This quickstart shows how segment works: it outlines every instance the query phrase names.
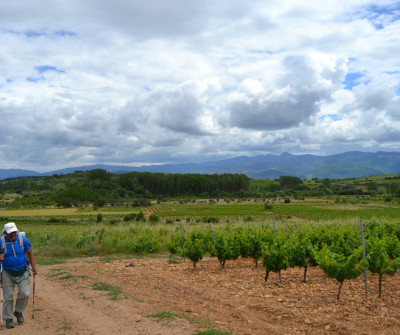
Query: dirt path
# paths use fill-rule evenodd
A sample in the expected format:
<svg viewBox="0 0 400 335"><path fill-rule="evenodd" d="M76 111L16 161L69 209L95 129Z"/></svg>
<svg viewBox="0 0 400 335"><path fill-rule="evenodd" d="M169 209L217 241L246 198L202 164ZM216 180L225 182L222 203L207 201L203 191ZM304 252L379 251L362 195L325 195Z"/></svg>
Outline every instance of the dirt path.
<svg viewBox="0 0 400 335"><path fill-rule="evenodd" d="M197 269L193 269L191 263L170 264L164 259L129 259L103 263L97 258L71 260L64 264L39 267L40 273L36 281L36 287L34 319L32 319L32 298L25 313L26 323L11 330L2 330L9 334L66 334L111 334L192 335L202 330L213 329L229 332L236 335L330 334L353 335L383 335L400 334L400 274L386 278L383 287L383 298L377 298L377 277L369 275L370 294L367 300L364 295L364 285L362 277L344 284L340 301L336 302L337 282L327 278L318 268L309 269L307 283L302 283L303 269L291 269L282 273L282 283L278 282L277 275L271 274L268 284L263 282L264 272L262 268L254 269L252 260L240 260L228 262L224 270L220 270L216 259L208 259L200 262ZM93 290L96 286L107 290ZM109 298L120 299L115 301Z"/></svg>
<svg viewBox="0 0 400 335"><path fill-rule="evenodd" d="M174 320L167 325L154 318L146 317L151 309L143 310L141 304L132 299L121 297L122 300L115 301L111 300L106 291L93 290L96 276L84 276L77 273L78 268L85 267L85 261L79 260L77 262L71 261L66 264L50 266L40 266L40 275L36 277L35 300L35 307L34 311L32 295L27 309L24 314L26 320L24 325L18 325L13 329L5 329L5 321L2 328L8 334L32 335L41 334L78 334L82 335L115 334L153 334L157 335L172 334L190 334L195 333L196 327L192 327L187 320ZM31 281L31 291L33 286Z"/></svg>

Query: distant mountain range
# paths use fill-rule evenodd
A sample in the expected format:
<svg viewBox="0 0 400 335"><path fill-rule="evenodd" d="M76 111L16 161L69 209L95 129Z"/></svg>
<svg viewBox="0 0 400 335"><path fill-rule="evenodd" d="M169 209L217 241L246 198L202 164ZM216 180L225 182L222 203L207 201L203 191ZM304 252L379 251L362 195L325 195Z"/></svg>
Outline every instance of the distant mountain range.
<svg viewBox="0 0 400 335"><path fill-rule="evenodd" d="M125 173L134 171L145 172L180 173L199 173L204 174L243 173L253 179L276 179L283 175L288 176L296 176L302 179L320 178L339 179L364 177L372 175L393 174L400 174L400 152L383 152L369 153L353 151L329 156L303 155L294 155L287 153L279 155L263 155L251 157L244 156L223 160L198 163L155 165L138 167L105 165L101 164L68 168L42 173L28 170L12 169L0 169L0 179L33 176L47 176L55 174L68 174L78 170L85 171L101 168L113 173Z"/></svg>

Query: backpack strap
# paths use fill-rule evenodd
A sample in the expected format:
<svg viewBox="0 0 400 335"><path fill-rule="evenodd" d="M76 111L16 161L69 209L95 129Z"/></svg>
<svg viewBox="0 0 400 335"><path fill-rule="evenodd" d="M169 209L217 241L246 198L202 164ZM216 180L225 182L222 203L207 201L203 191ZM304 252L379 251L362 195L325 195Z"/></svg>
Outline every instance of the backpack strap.
<svg viewBox="0 0 400 335"><path fill-rule="evenodd" d="M6 252L6 247L5 236L3 233L0 237L0 252L5 254Z"/></svg>
<svg viewBox="0 0 400 335"><path fill-rule="evenodd" d="M26 233L24 232L18 232L18 237L19 243L22 249L23 251L24 249L24 245L22 236L26 236Z"/></svg>
<svg viewBox="0 0 400 335"><path fill-rule="evenodd" d="M0 237L0 252L6 254L7 249L6 247L5 234L2 234ZM26 236L26 233L24 232L18 232L18 242L23 251L24 249L24 245L22 236ZM16 242L12 242L10 243L14 243Z"/></svg>

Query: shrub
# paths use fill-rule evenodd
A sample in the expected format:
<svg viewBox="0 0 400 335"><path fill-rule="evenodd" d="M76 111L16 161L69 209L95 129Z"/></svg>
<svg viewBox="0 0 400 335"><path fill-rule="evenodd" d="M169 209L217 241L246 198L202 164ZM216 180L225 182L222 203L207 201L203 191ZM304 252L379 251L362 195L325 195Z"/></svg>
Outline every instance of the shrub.
<svg viewBox="0 0 400 335"><path fill-rule="evenodd" d="M150 223L155 223L159 222L160 219L158 215L153 213L153 214L150 215L149 220Z"/></svg>
<svg viewBox="0 0 400 335"><path fill-rule="evenodd" d="M58 207L69 208L73 206L73 199L68 197L64 197L66 198L62 198L58 201L57 205Z"/></svg>
<svg viewBox="0 0 400 335"><path fill-rule="evenodd" d="M48 219L48 223L67 223L68 221L69 220L65 217L59 218L55 217L51 217Z"/></svg>
<svg viewBox="0 0 400 335"><path fill-rule="evenodd" d="M139 212L136 216L136 220L139 221L146 221L146 219L143 212Z"/></svg>
<svg viewBox="0 0 400 335"><path fill-rule="evenodd" d="M137 218L137 214L135 213L130 213L132 214L128 214L123 218L124 222L131 221L135 220Z"/></svg>
<svg viewBox="0 0 400 335"><path fill-rule="evenodd" d="M99 207L104 207L107 202L108 201L104 198L98 197L100 198L95 199L94 204L94 206Z"/></svg>
<svg viewBox="0 0 400 335"><path fill-rule="evenodd" d="M137 238L133 246L133 251L140 254L155 253L159 251L161 247L158 236L153 232L151 231L146 231L145 233Z"/></svg>
<svg viewBox="0 0 400 335"><path fill-rule="evenodd" d="M140 198L138 199L134 199L131 204L133 208L134 207L146 207L151 205L151 202L148 200L144 198Z"/></svg>
<svg viewBox="0 0 400 335"><path fill-rule="evenodd" d="M193 268L196 268L196 264L202 259L205 252L204 247L205 242L201 239L195 239L193 242L190 238L185 241L184 246L182 250L182 255L183 257L187 257L189 259L193 262Z"/></svg>
<svg viewBox="0 0 400 335"><path fill-rule="evenodd" d="M207 217L209 218L205 217L203 221L207 223L218 223L219 221L219 219L214 217Z"/></svg>
<svg viewBox="0 0 400 335"><path fill-rule="evenodd" d="M267 202L265 203L264 204L264 210L272 210L273 209L273 205Z"/></svg>

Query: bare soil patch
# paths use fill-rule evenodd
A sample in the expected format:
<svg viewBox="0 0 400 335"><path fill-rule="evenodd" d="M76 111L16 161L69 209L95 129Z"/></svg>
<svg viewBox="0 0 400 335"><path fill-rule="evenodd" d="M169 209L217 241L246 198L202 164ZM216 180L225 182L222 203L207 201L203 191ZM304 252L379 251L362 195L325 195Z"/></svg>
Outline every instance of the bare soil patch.
<svg viewBox="0 0 400 335"><path fill-rule="evenodd" d="M148 218L154 213L154 210L146 208L143 208L143 212L145 217Z"/></svg>
<svg viewBox="0 0 400 335"><path fill-rule="evenodd" d="M344 283L340 302L336 298L338 286L337 281L327 278L319 268L309 268L307 283L302 283L303 269L292 269L282 272L282 283L278 283L278 274L271 274L268 283L264 282L264 268L254 269L253 261L245 259L227 262L225 269L221 270L217 259L206 259L198 263L195 270L190 262L169 265L166 259L128 259L102 264L97 257L70 261L62 265L41 266L36 282L35 318L31 319L31 305L25 313L26 323L6 332L10 334L110 334L195 334L201 330L213 329L238 335L247 334L350 334L354 335L375 334L400 334L400 274L386 278L383 284L383 298L378 298L378 278L368 273L369 297L365 298L363 277ZM109 292L92 289L95 282L121 288L121 293L113 295L121 300L111 301Z"/></svg>
<svg viewBox="0 0 400 335"><path fill-rule="evenodd" d="M291 216L291 218L293 221L297 221L306 222L310 220L306 219L294 216Z"/></svg>

